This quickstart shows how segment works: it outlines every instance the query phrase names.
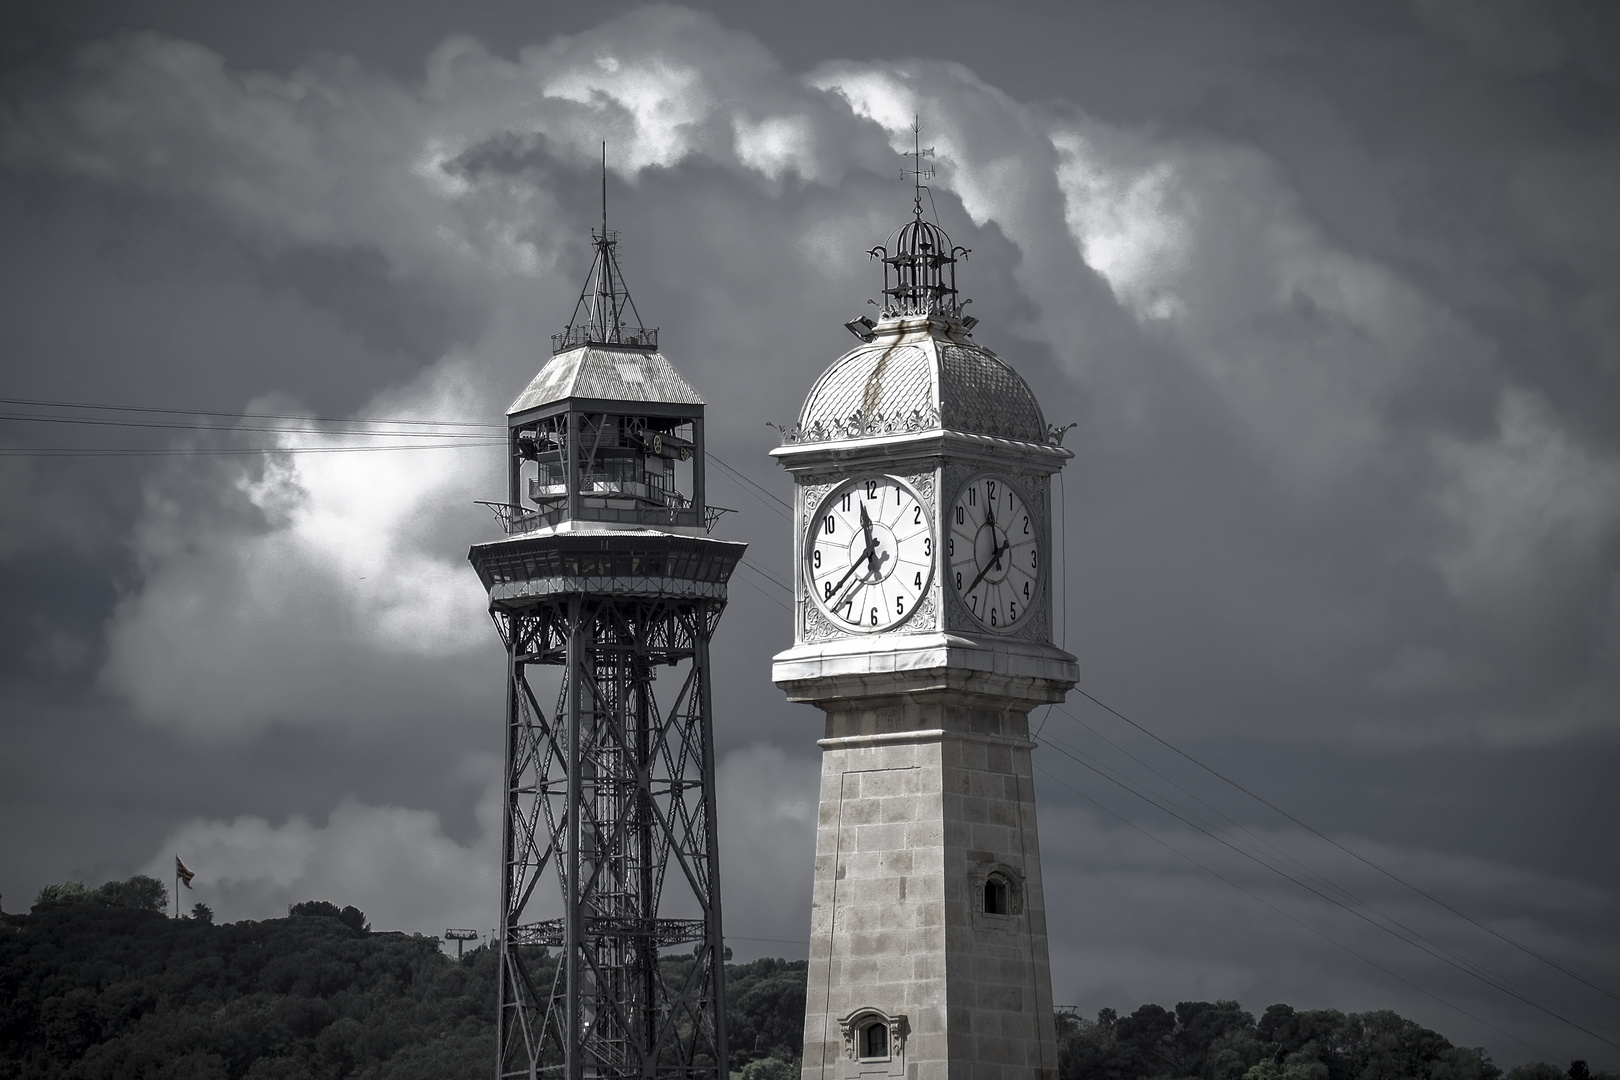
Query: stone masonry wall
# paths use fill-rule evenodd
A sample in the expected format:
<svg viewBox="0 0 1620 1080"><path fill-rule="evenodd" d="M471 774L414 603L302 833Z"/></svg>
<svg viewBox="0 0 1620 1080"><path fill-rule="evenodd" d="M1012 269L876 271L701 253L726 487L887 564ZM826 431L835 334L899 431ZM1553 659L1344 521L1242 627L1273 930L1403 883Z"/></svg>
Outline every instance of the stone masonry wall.
<svg viewBox="0 0 1620 1080"><path fill-rule="evenodd" d="M888 732L824 740L805 1033L804 1080L1056 1080L1055 1053L1045 921L1038 862L1028 740L1020 736L946 733L934 730ZM862 1021L840 1024L863 1010L890 1020L892 1046L886 1059L861 1059L853 1042ZM1000 916L983 912L984 877L994 871L1012 884L1013 911Z"/></svg>

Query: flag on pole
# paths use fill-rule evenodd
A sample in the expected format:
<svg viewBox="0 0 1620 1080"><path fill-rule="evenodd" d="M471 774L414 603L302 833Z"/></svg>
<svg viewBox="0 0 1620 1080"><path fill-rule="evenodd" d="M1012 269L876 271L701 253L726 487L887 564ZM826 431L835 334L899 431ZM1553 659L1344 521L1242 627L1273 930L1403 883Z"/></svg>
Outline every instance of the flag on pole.
<svg viewBox="0 0 1620 1080"><path fill-rule="evenodd" d="M193 871L190 871L180 859L178 855L175 856L175 869L176 877L190 890L192 887L191 883L195 875Z"/></svg>

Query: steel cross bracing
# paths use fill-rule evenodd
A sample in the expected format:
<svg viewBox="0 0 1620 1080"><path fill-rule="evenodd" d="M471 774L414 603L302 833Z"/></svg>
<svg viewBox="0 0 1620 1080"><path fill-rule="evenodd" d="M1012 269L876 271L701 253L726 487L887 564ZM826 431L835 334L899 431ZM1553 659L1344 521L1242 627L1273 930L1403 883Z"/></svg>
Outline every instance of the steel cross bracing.
<svg viewBox="0 0 1620 1080"><path fill-rule="evenodd" d="M723 971L715 827L708 646L725 601L575 594L496 609L493 614L508 650L508 743L504 846L504 923L500 955L500 1076L699 1078L721 1080L724 1058ZM556 707L548 716L528 676L534 667L562 669ZM564 901L562 917L534 918L547 873L554 875ZM661 702L654 688L660 668L669 691ZM665 902L688 917L660 917Z"/></svg>

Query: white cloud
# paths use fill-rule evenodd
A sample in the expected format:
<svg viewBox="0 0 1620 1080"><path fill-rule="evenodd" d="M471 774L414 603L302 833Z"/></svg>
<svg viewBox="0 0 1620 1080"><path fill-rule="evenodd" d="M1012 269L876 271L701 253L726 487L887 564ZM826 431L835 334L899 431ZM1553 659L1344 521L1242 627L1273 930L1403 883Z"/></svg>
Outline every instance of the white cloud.
<svg viewBox="0 0 1620 1080"><path fill-rule="evenodd" d="M1439 565L1454 593L1472 608L1547 586L1545 577L1602 561L1600 547L1609 540L1620 517L1620 461L1580 444L1539 397L1526 389L1508 388L1501 395L1496 431L1490 439L1474 440L1438 435L1436 453L1448 476L1440 503L1461 531L1454 545L1438 554Z"/></svg>
<svg viewBox="0 0 1620 1080"><path fill-rule="evenodd" d="M184 460L153 480L135 543L143 575L139 589L120 602L109 623L104 686L127 697L144 718L211 739L241 738L277 721L402 735L423 724L447 729L487 695L476 690L485 665L475 662L495 645L479 591L464 558L468 521L483 524L469 500L469 479L488 472L499 451L486 448L341 453L289 453L264 458ZM393 419L481 420L486 406L481 372L464 357L449 357L430 368L409 388L378 396L365 412ZM243 435L287 447L319 448L395 441L338 435Z"/></svg>
<svg viewBox="0 0 1620 1080"><path fill-rule="evenodd" d="M936 203L959 237L978 248L963 284L994 282L998 308L1034 316L983 331L1029 339L1075 381L1053 395L1079 410L1077 386L1133 419L1110 454L1154 457L1186 431L1182 408L1224 444L1195 451L1219 491L1265 491L1247 535L1318 536L1350 527L1351 505L1381 507L1364 521L1367 575L1404 560L1441 568L1457 599L1541 565L1553 547L1595 581L1608 565L1616 521L1600 512L1610 467L1597 451L1579 451L1550 407L1537 414L1538 435L1489 451L1473 448L1469 409L1504 392L1491 341L1395 270L1346 249L1316 225L1274 163L1255 148L1211 137L1129 128L1018 101L959 64L919 61L832 62L797 77L752 39L691 11L657 6L502 57L465 37L442 43L416 86L331 58L283 75L235 72L207 49L150 35L120 37L88 51L71 92L30 102L4 121L5 158L199 202L267 244L375 249L393 274L424 279L487 314L483 338L387 406L488 420L544 357L522 313L572 299L572 258L587 225L556 178L589 167L607 139L610 168L643 190L636 202L666 208L646 264L690 339L686 371L713 401L715 443L755 444L741 425L787 416L818 362L777 344L872 289L849 284L864 247L879 240L874 190L903 218L907 203L896 174L918 113L937 156ZM156 486L138 541L143 571L110 625L106 686L131 698L148 718L215 735L251 732L280 720L339 724L379 733L395 722L441 723L477 691L492 641L441 509L496 488L460 459L423 452L391 461L300 456L252 469L178 467ZM1333 676L1396 702L1446 690L1465 700L1472 675L1497 661L1478 641L1407 641L1401 611L1381 610L1359 620L1320 614L1366 607L1382 582L1344 575L1305 541L1273 580L1249 581L1250 548L1211 549L1209 575L1249 598L1283 580L1310 581L1299 597L1265 595L1247 651L1257 657L1289 653L1276 638L1309 621L1324 657L1355 657L1365 626L1399 627L1376 661ZM1567 492L1535 527L1523 523L1531 474L1537 488ZM1101 505L1098 528L1136 529L1130 512ZM1166 528L1191 536L1205 523L1166 507ZM475 389L454 402L444 396L458 379Z"/></svg>
<svg viewBox="0 0 1620 1080"><path fill-rule="evenodd" d="M397 806L371 806L349 797L338 804L321 825L295 814L278 824L251 815L228 820L190 820L172 829L144 871L162 880L173 880L173 859L177 854L197 876L190 891L182 890L181 904L207 903L220 921L281 917L289 905L311 899L356 906L366 913L374 929L439 934L448 926L488 930L497 921L500 805L499 763L487 756L471 755L463 762L462 773L490 778L478 806L479 835L465 844L446 835L436 813Z"/></svg>
<svg viewBox="0 0 1620 1080"><path fill-rule="evenodd" d="M277 824L257 815L223 820L193 819L173 827L142 872L170 881L176 854L198 875L191 892L182 891L182 904L207 903L221 920L280 917L290 904L316 898L365 910L375 929L438 933L448 925L488 930L499 918L500 762L488 754L469 754L457 769L459 776L485 782L476 813L478 834L464 842L446 835L438 815L431 811L343 799L321 823L295 813ZM794 954L796 941L807 936L819 765L811 758L790 758L774 747L755 745L734 750L719 761L716 794L719 802L723 900L728 932L737 935L735 951L742 956ZM559 901L556 874L548 869L527 913L533 918L554 915ZM668 902L678 905L680 889L670 888Z"/></svg>

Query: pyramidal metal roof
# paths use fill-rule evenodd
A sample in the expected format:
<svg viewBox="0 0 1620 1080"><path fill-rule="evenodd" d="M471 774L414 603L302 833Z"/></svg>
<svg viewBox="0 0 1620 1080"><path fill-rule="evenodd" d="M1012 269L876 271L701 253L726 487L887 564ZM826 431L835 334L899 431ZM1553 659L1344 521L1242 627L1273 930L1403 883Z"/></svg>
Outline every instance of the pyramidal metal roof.
<svg viewBox="0 0 1620 1080"><path fill-rule="evenodd" d="M705 402L662 354L654 350L615 347L605 344L590 344L555 354L506 411L510 416L573 398L644 403L703 406Z"/></svg>

